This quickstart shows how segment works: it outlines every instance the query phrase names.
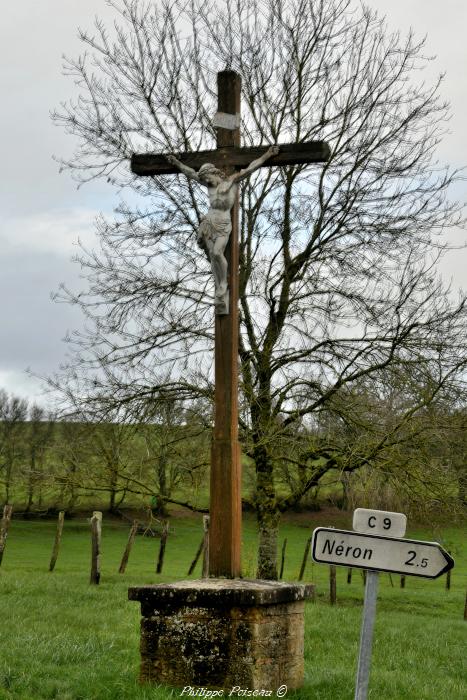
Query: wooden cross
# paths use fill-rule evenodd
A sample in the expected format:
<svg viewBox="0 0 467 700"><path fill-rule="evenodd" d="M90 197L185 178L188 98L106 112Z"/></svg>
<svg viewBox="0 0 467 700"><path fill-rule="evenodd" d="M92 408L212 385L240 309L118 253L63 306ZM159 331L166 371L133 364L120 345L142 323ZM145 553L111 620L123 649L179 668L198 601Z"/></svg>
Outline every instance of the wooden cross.
<svg viewBox="0 0 467 700"><path fill-rule="evenodd" d="M230 314L215 316L215 417L211 461L210 496L210 531L209 576L235 578L241 576L241 472L240 449L238 441L238 256L239 203L238 194L232 212L232 230L225 254L229 266L228 277L230 304ZM194 153L188 152L177 156L182 163L195 169L208 162L230 174L236 170L245 167L265 153L269 146L241 148L239 123L241 92L241 77L233 71L222 71L217 75L218 89L218 123L226 126L217 126L217 149ZM268 160L262 167L323 162L329 158L329 147L324 141L289 144L279 144L280 152ZM178 169L169 163L164 154L134 154L131 161L132 173L149 176L178 173Z"/></svg>

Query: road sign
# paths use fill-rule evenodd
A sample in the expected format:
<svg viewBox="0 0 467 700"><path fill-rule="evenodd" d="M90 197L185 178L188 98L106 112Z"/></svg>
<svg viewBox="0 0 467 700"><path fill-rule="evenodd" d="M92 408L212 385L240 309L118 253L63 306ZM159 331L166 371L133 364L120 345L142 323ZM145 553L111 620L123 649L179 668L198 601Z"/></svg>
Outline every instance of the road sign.
<svg viewBox="0 0 467 700"><path fill-rule="evenodd" d="M398 538L404 537L406 529L407 519L405 514L385 511L358 508L354 511L353 522L353 529L359 532L376 535L381 535Z"/></svg>
<svg viewBox="0 0 467 700"><path fill-rule="evenodd" d="M312 559L318 563L323 563L415 576L433 579L438 577L454 567L454 561L450 556L438 543L371 535L330 528L318 528L313 532L312 549Z"/></svg>
<svg viewBox="0 0 467 700"><path fill-rule="evenodd" d="M313 533L311 549L311 556L315 562L354 568L361 568L367 570L356 684L354 700L367 700L371 661L373 633L376 609L379 572L383 571L432 579L437 578L454 567L454 561L439 543L402 539L406 528L406 518L405 514L359 508L354 511L353 525L355 532L331 528L317 528Z"/></svg>

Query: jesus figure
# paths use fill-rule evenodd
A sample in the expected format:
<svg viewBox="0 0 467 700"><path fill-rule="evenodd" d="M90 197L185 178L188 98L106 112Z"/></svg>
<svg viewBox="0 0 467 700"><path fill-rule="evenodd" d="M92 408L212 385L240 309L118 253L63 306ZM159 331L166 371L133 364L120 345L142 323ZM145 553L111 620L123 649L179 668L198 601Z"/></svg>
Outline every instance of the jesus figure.
<svg viewBox="0 0 467 700"><path fill-rule="evenodd" d="M229 313L229 299L227 283L227 273L228 267L224 252L231 233L232 226L230 213L235 201L238 188L238 183L264 164L268 159L279 152L279 146L271 146L261 157L255 160L246 168L229 176L212 164L208 163L203 164L197 172L181 162L173 155L166 156L168 161L179 169L183 174L208 188L210 207L200 223L197 239L198 243L207 253L210 260L215 286L215 306L217 314L224 315Z"/></svg>

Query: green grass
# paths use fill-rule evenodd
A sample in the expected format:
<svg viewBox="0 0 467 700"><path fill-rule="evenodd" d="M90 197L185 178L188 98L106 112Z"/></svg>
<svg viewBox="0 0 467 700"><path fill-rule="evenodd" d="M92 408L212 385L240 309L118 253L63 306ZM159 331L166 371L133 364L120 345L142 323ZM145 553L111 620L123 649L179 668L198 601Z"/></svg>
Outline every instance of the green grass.
<svg viewBox="0 0 467 700"><path fill-rule="evenodd" d="M139 660L139 604L127 600L127 586L184 578L202 535L201 517L173 520L173 533L168 542L163 576L154 574L159 543L157 539L137 537L125 575L116 573L129 529L104 517L102 551L102 577L100 586L89 586L89 524L84 521L67 521L55 572L47 572L55 528L54 523L13 520L0 573L0 698L26 700L53 698L60 700L136 700L178 697L180 691L139 685L137 681ZM462 619L467 580L467 557L461 546L466 532L453 526L435 534L428 529L410 530L408 536L421 539L445 538L453 551L456 562L450 592L444 589L445 580L407 579L405 590L400 590L398 577L381 576L369 697L381 700L464 700L467 696L466 673L466 649L467 623ZM309 563L304 580L316 582L318 595L315 603L306 604L305 683L302 690L288 693L288 698L347 700L353 698L363 594L362 575L355 569L350 586L346 582L346 569L338 569L338 604L332 608L328 603L328 567ZM350 517L318 514L297 517L283 524L280 536L288 539L284 578L293 580L297 577L306 540L316 525L350 526ZM256 550L255 521L247 517L244 530L244 574L253 576Z"/></svg>

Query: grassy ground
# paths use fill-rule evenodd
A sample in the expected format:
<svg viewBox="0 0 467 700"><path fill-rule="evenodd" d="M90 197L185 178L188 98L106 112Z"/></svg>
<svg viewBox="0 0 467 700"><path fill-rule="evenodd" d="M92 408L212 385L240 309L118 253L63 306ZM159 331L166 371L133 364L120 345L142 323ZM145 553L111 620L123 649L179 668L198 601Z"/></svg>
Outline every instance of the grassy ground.
<svg viewBox="0 0 467 700"><path fill-rule="evenodd" d="M105 518L103 526L102 578L100 586L89 586L89 524L84 521L67 521L55 572L47 572L55 528L53 523L13 521L0 574L0 699L34 700L53 698L61 700L154 700L179 696L179 692L164 688L142 687L137 684L139 657L139 604L127 601L127 586L184 578L202 535L201 518L176 519L168 542L163 576L154 574L159 542L153 538L137 538L125 575L117 574L120 558L126 542L128 528ZM451 590L446 592L444 579L429 581L407 577L406 589L400 590L398 578L381 574L372 671L370 698L385 700L464 700L467 696L465 653L467 624L462 618L467 580L467 555L461 548L465 532L460 528L446 528L434 532L426 529L410 530L406 535L421 539L444 539L456 558ZM328 603L328 567L309 563L304 580L317 583L317 601L306 605L305 684L302 690L287 694L293 699L350 700L353 696L363 596L362 575L355 569L350 586L346 582L346 569L338 570L338 604L332 608ZM316 514L298 516L283 524L280 536L288 539L284 579L296 580L305 543L315 525L350 527L350 516ZM244 574L253 576L256 543L254 521L247 518L244 531Z"/></svg>

